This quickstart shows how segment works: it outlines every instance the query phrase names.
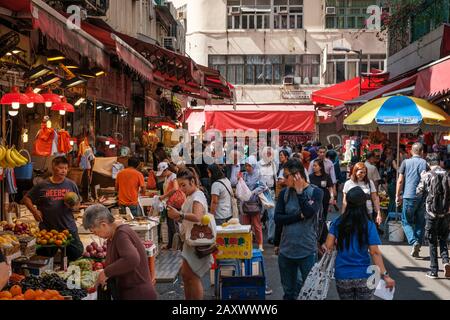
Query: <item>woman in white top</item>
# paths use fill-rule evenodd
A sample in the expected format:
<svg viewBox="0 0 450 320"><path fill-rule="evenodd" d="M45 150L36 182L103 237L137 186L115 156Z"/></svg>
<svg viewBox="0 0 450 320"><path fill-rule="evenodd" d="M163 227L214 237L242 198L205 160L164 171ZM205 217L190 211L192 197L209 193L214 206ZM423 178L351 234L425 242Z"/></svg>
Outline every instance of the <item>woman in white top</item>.
<svg viewBox="0 0 450 320"><path fill-rule="evenodd" d="M225 222L229 221L232 217L232 201L231 196L232 190L231 183L225 176L223 172L217 164L209 165L207 170L211 181L211 200L210 213L215 216L216 225L221 225Z"/></svg>
<svg viewBox="0 0 450 320"><path fill-rule="evenodd" d="M172 207L168 207L168 216L172 219L182 224L181 228L182 232L188 228L193 223L197 224L201 223L203 217L208 211L208 207L206 198L203 192L199 188L199 179L195 172L192 168L188 168L178 171L177 178L180 189L184 192L187 197L180 211ZM208 272L213 261L212 254L202 258L198 258L195 252L195 248L188 245L185 240L183 247L182 255L183 259L181 273L183 280L186 300L202 300L204 293L201 278Z"/></svg>
<svg viewBox="0 0 450 320"><path fill-rule="evenodd" d="M378 195L377 190L373 181L369 180L367 176L367 169L364 163L360 162L353 167L352 173L350 179L344 184L343 193L343 199L342 212L345 212L346 206L347 206L346 195L348 191L355 187L359 186L366 193L367 197L366 203L368 211L370 217L373 218L378 225L382 223L383 219L381 214L380 203Z"/></svg>

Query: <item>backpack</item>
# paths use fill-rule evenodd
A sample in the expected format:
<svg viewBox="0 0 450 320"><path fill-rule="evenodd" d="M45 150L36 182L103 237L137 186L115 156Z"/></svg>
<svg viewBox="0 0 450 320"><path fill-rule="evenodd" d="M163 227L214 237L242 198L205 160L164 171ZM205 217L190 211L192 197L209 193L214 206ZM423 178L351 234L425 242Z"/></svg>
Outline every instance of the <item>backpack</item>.
<svg viewBox="0 0 450 320"><path fill-rule="evenodd" d="M445 215L449 213L450 199L450 194L449 185L450 177L447 171L446 173L440 174L435 171L433 169L430 173L430 177L426 201L427 207L433 213L439 215Z"/></svg>

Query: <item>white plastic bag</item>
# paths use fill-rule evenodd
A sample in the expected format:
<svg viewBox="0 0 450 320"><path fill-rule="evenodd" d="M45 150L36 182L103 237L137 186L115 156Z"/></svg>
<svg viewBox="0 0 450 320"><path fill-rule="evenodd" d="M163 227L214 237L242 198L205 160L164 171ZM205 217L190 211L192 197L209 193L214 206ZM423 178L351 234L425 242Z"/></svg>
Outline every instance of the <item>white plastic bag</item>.
<svg viewBox="0 0 450 320"><path fill-rule="evenodd" d="M270 209L275 207L275 204L271 198L269 200L268 197L267 198L266 193L261 193L258 195L262 205L265 209Z"/></svg>
<svg viewBox="0 0 450 320"><path fill-rule="evenodd" d="M302 288L298 300L325 300L327 297L331 279L334 274L334 265L337 253L336 249L333 253L325 253L320 261L314 265L309 274Z"/></svg>
<svg viewBox="0 0 450 320"><path fill-rule="evenodd" d="M214 216L208 213L209 214L205 214L209 217L209 225L203 225L200 223L195 223L188 221L184 220L182 224L180 234L184 235L185 240L188 245L193 247L198 246L206 246L210 245L215 244L216 240L216 225Z"/></svg>
<svg viewBox="0 0 450 320"><path fill-rule="evenodd" d="M248 187L245 182L241 177L238 181L236 188L236 197L242 201L249 201L252 195L252 193L250 189Z"/></svg>
<svg viewBox="0 0 450 320"><path fill-rule="evenodd" d="M386 288L386 283L384 280L380 280L376 289L374 293L374 295L384 300L393 300L395 291L395 287L394 287L391 292L391 289Z"/></svg>

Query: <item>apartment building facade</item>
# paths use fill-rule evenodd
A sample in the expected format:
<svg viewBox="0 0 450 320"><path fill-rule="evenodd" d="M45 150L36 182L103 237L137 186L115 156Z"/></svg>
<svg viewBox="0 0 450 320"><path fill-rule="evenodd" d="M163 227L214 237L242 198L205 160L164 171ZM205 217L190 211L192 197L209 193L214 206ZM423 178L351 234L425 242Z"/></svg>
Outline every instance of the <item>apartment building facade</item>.
<svg viewBox="0 0 450 320"><path fill-rule="evenodd" d="M313 91L357 77L360 72L369 72L372 68L385 70L386 66L387 39L382 38L377 31L367 30L365 23L367 16L367 8L371 5L382 5L381 1L373 0L198 0L192 1L174 0L175 6L180 7L186 5L187 22L186 51L196 62L217 69L236 88L237 104L312 105L310 97ZM362 50L362 64L357 53L334 52L334 47L342 47L354 50Z"/></svg>

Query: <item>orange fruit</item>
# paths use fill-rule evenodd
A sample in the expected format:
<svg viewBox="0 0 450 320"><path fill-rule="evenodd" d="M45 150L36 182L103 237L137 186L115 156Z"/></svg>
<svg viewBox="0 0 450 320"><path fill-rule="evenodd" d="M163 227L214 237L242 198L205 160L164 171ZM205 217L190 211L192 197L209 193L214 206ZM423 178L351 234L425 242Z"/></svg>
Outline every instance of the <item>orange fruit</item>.
<svg viewBox="0 0 450 320"><path fill-rule="evenodd" d="M7 291L3 291L1 292L0 293L0 299L12 299L13 297L14 296L10 293L12 292Z"/></svg>
<svg viewBox="0 0 450 320"><path fill-rule="evenodd" d="M53 298L54 295L50 292L47 290L46 290L42 296L44 298L46 299L44 300L49 300Z"/></svg>
<svg viewBox="0 0 450 320"><path fill-rule="evenodd" d="M58 231L54 230L51 230L51 233L55 235L58 234Z"/></svg>
<svg viewBox="0 0 450 320"><path fill-rule="evenodd" d="M54 244L55 243L55 239L54 238L50 238L52 239L48 240L48 244Z"/></svg>
<svg viewBox="0 0 450 320"><path fill-rule="evenodd" d="M47 245L48 241L46 240L41 240L41 245Z"/></svg>
<svg viewBox="0 0 450 320"><path fill-rule="evenodd" d="M36 294L34 290L30 289L29 289L25 292L24 296L25 300L34 300L36 298Z"/></svg>
<svg viewBox="0 0 450 320"><path fill-rule="evenodd" d="M63 231L64 235L68 236L70 233L68 230L65 230Z"/></svg>
<svg viewBox="0 0 450 320"><path fill-rule="evenodd" d="M47 300L45 297L41 296L35 299L36 300L41 300L39 301L43 300Z"/></svg>
<svg viewBox="0 0 450 320"><path fill-rule="evenodd" d="M22 289L19 285L15 285L11 287L10 292L11 293L13 297L20 295L22 295Z"/></svg>
<svg viewBox="0 0 450 320"><path fill-rule="evenodd" d="M57 246L62 246L63 242L60 240L56 240L55 243Z"/></svg>
<svg viewBox="0 0 450 320"><path fill-rule="evenodd" d="M24 295L18 295L14 297L13 300L25 300Z"/></svg>

